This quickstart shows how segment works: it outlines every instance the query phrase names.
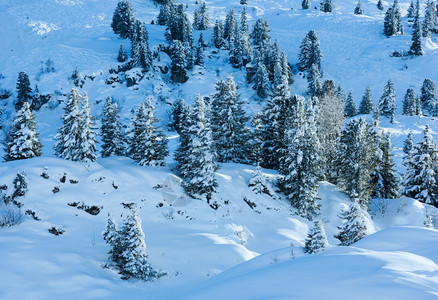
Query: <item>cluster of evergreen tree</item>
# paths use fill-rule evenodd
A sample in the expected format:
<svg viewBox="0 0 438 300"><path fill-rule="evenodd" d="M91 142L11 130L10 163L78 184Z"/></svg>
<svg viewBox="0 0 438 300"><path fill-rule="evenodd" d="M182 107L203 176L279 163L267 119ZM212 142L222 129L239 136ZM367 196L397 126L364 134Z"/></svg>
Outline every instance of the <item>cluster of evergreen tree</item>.
<svg viewBox="0 0 438 300"><path fill-rule="evenodd" d="M401 13L400 8L398 4L398 0L394 0L392 7L388 8L385 14L384 23L384 33L387 37L403 33L403 27L401 23Z"/></svg>
<svg viewBox="0 0 438 300"><path fill-rule="evenodd" d="M124 39L129 38L131 43L131 59L126 66L128 67L141 67L143 71L147 71L150 69L152 61L152 55L148 45L148 33L144 23L135 19L134 10L128 0L120 0L118 3L113 15L111 26L115 34L117 34ZM122 45L119 50L118 57L118 62L125 62L127 59L127 55Z"/></svg>
<svg viewBox="0 0 438 300"><path fill-rule="evenodd" d="M39 89L37 84L33 90L32 90L30 81L29 77L26 72L19 72L17 81L16 86L17 97L15 103L14 103L16 111L19 111L26 102L30 104L30 109L34 111L40 109L42 105L46 103L50 99L50 95L44 95L40 94Z"/></svg>
<svg viewBox="0 0 438 300"><path fill-rule="evenodd" d="M108 219L106 230L103 233L103 237L106 242L111 248L108 253L111 262L120 272L124 277L130 278L130 277L148 281L152 281L157 278L164 276L166 272L154 269L147 260L145 237L142 228L140 219L137 210L134 206L131 210L131 214L126 217L122 228L118 229L117 223L113 219L109 218Z"/></svg>
<svg viewBox="0 0 438 300"><path fill-rule="evenodd" d="M427 125L424 131L422 140L414 146L412 140L412 135L408 136L404 149L405 153L404 163L407 168L404 178L403 194L418 200L421 202L438 207L438 176L436 172L438 163L438 150L437 145L432 138L429 125Z"/></svg>
<svg viewBox="0 0 438 300"><path fill-rule="evenodd" d="M180 130L180 142L175 154L176 167L179 173L185 180L183 185L187 193L194 198L206 199L209 204L211 198L217 187L217 182L215 176L215 172L218 167L216 163L217 157L213 140L210 119L210 110L209 105L204 102L204 98L198 94L195 102L193 108L187 107L183 114L182 127Z"/></svg>

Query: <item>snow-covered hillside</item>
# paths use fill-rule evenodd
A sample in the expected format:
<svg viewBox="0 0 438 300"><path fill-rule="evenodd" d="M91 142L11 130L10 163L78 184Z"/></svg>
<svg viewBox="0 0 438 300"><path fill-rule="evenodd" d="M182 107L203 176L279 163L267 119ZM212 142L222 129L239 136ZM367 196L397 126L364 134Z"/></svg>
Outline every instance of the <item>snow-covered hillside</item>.
<svg viewBox="0 0 438 300"><path fill-rule="evenodd" d="M165 167L144 167L125 157L100 158L94 163L71 162L57 158L53 155L54 137L62 123L63 103L73 85L68 78L76 68L87 77L82 90L88 91L92 112L99 127L104 99L111 95L119 105L122 122L127 125L138 104L151 95L162 125L167 130L171 105L179 97L192 104L197 93L211 98L217 80L230 74L234 76L248 116L259 112L264 104L246 81L245 72L229 65L227 51L206 48L205 68L193 67L185 84L171 84L168 74L162 74L158 68L170 64L170 58L162 52L154 64L156 69L136 86L127 87L125 83L106 84L110 68L117 67L117 53L122 43L129 50L130 43L114 34L110 25L117 0L0 1L0 39L0 88L14 92L10 99L0 100L1 120L4 126L0 138L3 142L15 112L13 103L18 72L26 71L33 86L38 85L40 92L53 94L52 99L35 114L43 152L43 157L0 163L0 184L12 188L16 173L25 172L29 184L27 194L20 199L23 211L32 210L39 221L26 214L21 225L0 228L0 299L7 299L218 299L371 299L435 299L438 295L438 256L432 251L438 247L438 230L423 227L428 216L437 216L437 209L409 198L376 200L371 207L373 234L349 247L340 247L334 236L342 222L338 215L352 201L332 185L322 181L320 189L321 216L330 247L324 252L310 256L303 252L303 245L312 222L297 215L295 209L278 195L257 195L247 186L256 166L237 164L221 164L216 174L218 190L213 197L217 210L200 200L191 200L185 205L171 205L163 199L162 184L175 171L173 154L178 144L178 133L166 131L170 151ZM371 87L374 103L378 100L388 79L392 79L397 93L396 124L383 117L380 126L392 135L394 159L399 177L404 173L402 146L407 134L412 131L415 143L421 140L424 127L430 124L433 137L438 141L438 126L436 118L401 115L403 97L407 88L413 87L418 94L425 77L438 82L438 35L423 39L424 55L419 57L390 57L394 51L409 50L412 29L406 18L401 19L406 33L388 38L383 35L384 11L378 10L374 0L363 0L364 15L354 15L356 1L336 0L333 13L323 13L319 9L301 10L301 0L248 0L247 10L250 27L259 17L269 21L272 37L286 53L291 64L298 63L299 46L306 33L312 29L317 31L321 41L323 79L332 79L347 92L351 90L358 105L367 86ZM120 224L129 212L125 205L136 202L146 238L148 260L152 266L166 271L168 275L154 281L122 280L116 271L106 267L109 247L101 237L109 215ZM147 24L150 49L165 43L165 27L151 24L160 10L151 0L130 0L136 17ZM239 15L242 8L238 1L212 0L206 2L211 19L224 18L231 7ZM296 70L291 94L306 94L307 80ZM279 174L263 168L264 175L272 189ZM191 18L198 5L194 0L177 0L186 5ZM54 62L55 72L41 72L41 66L49 59ZM80 205L99 207L98 215L88 214ZM411 1L400 0L403 17ZM211 29L203 33L205 41L211 41ZM62 231L60 235L49 233L51 228ZM393 1L383 1L386 9ZM195 42L200 33L194 30Z"/></svg>

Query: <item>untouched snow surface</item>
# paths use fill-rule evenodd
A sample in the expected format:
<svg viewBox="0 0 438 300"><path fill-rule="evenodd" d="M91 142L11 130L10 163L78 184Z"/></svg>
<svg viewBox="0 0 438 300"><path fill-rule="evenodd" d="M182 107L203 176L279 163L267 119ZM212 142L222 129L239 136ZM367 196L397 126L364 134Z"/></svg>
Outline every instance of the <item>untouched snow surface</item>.
<svg viewBox="0 0 438 300"><path fill-rule="evenodd" d="M52 93L54 98L36 114L44 155L40 158L0 164L0 185L7 184L10 192L16 173L24 171L29 182L29 191L21 200L24 210L31 209L41 221L25 216L23 224L13 227L0 228L0 299L323 299L435 299L438 295L438 275L437 266L438 230L423 228L427 214L436 220L437 210L408 198L375 201L372 210L375 233L350 247L338 247L334 236L340 223L339 214L351 201L330 184L320 183L321 217L331 246L325 252L311 256L303 253L302 247L311 223L301 218L280 198L254 194L247 186L255 167L235 164L223 164L217 173L219 190L212 199L220 205L216 211L197 199L182 207L171 206L163 200L159 186L172 172L172 155L167 158L168 167L138 167L128 158L100 159L93 164L74 163L53 157L53 137L61 123L62 103L72 86L68 78L75 68L85 75L94 76L94 80L87 79L83 89L88 92L94 116L99 116L103 99L112 95L119 104L123 123L128 124L133 109L149 95L153 96L162 125L167 124L170 105L179 96L192 103L198 91L203 96L210 96L219 77L233 74L249 115L259 111L264 104L245 81L245 72L230 67L226 50L213 53L212 48L206 49L206 69L194 68L187 83L176 85L169 83L169 74L152 73L136 87L127 88L125 84L107 85L108 69L117 65L116 58L120 43L129 48L129 43L113 34L109 23L118 0L0 1L0 38L0 88L14 91L18 72L27 71L33 87L37 83L41 93ZM438 81L438 35L423 40L425 56L407 59L390 57L392 51L409 49L412 28L404 17L405 35L388 38L383 36L383 12L376 8L376 1L363 0L364 16L352 14L357 1L336 0L334 13L327 14L314 9L300 10L301 0L249 1L248 10L250 26L261 16L269 21L273 40L277 40L292 64L298 63L299 44L310 29L315 29L321 38L323 79L332 79L347 92L351 89L358 105L366 87L370 86L376 104L387 80L392 78L397 92L397 112L401 113L403 94L412 85L418 93L424 78ZM114 270L105 268L108 248L101 236L109 213L121 225L123 218L129 213L122 203L137 203L145 234L149 261L154 267L166 270L169 275L151 283L134 280L123 281ZM397 172L403 174L401 144L410 130L414 133L414 142L420 141L425 124L430 124L434 138L438 139L436 118L398 116L394 125L383 117L381 127L392 134ZM160 11L150 0L131 0L137 18L147 23L151 49L164 42L164 27L150 24ZM241 8L238 1L212 0L206 2L212 18L224 18L228 9L233 8L238 18ZM14 113L13 102L15 96L0 102L4 127L0 137L4 137ZM67 204L75 202L101 207L100 213L94 216ZM291 93L304 94L308 83L298 72ZM54 63L55 73L40 73L41 62L50 58ZM174 132L167 132L171 154L176 148L178 137ZM278 175L270 170L263 170L268 182L273 183ZM171 62L165 54L160 53L160 61L153 61L157 67ZM197 8L195 1L184 1L190 14ZM47 231L53 227L64 230L63 235L55 236ZM399 0L403 16L410 1ZM243 200L244 196L258 205L252 210ZM212 31L204 32L204 39L209 40ZM50 176L47 180L41 176L44 171ZM66 173L66 183L59 181ZM385 8L392 4L384 1Z"/></svg>

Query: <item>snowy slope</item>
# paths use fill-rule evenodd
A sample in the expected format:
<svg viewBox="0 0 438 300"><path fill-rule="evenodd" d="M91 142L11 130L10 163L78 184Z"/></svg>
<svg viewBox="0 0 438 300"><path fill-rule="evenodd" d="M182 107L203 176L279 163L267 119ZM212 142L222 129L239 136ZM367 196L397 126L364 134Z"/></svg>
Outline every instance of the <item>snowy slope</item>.
<svg viewBox="0 0 438 300"><path fill-rule="evenodd" d="M89 94L94 115L99 116L103 99L111 95L118 101L124 123L128 124L133 108L151 94L163 125L167 124L170 105L179 96L192 103L197 92L204 96L210 95L218 78L232 73L238 83L240 96L247 101L246 110L251 115L262 107L245 81L245 73L229 66L225 50L215 54L208 50L205 70L194 68L186 84L173 85L168 82L168 75L152 74L135 89L118 83L113 87L105 84L109 67L115 67L118 48L122 44L129 48L129 43L113 34L109 23L118 0L0 1L1 38L0 57L0 87L14 91L18 72L26 70L33 85L38 84L41 92L56 94L51 102L36 113L44 154L42 158L0 164L0 183L10 186L17 172L25 171L29 182L29 192L22 200L23 210L32 209L41 220L37 222L28 216L20 226L0 229L0 299L123 299L179 299L268 299L349 298L354 291L356 298L431 299L437 296L437 258L433 251L438 243L437 231L422 228L426 214L436 215L436 210L406 198L376 203L374 221L376 233L351 247L336 247L337 240L333 238L340 223L338 213L349 204L349 199L330 184L322 183L320 191L323 222L331 247L327 252L313 256L305 255L301 249L311 222L296 216L294 210L280 199L256 195L246 186L254 170L253 166L224 164L218 172L219 191L213 198L221 206L215 211L205 203L194 200L185 207L171 207L162 198L160 189L154 188L172 173L173 156L166 158L169 167L139 167L127 158L100 159L94 164L73 163L53 157L53 137L61 123L62 106L58 103L72 87L68 77L76 67L85 75L94 75L95 79L86 81L84 88ZM271 26L271 34L292 63L297 63L300 42L310 29L316 29L321 39L324 79L333 79L347 91L352 90L357 103L369 84L376 103L388 78L393 79L397 93L398 113L406 89L412 85L418 93L424 77L438 81L438 36L423 40L426 53L421 57L406 59L389 57L394 50L409 49L411 29L404 17L405 36L383 37L383 13L376 8L376 1L363 0L364 16L352 14L357 1L335 0L336 8L330 15L314 10L300 10L301 0L249 1L248 10L250 26L259 16L267 19ZM127 213L120 203L137 203L145 234L149 259L154 267L165 269L170 274L151 284L133 280L123 281L115 271L104 268L109 248L102 239L108 213L120 224ZM410 129L414 134L414 141L420 141L425 124L430 124L434 138L438 139L436 119L398 116L396 125L383 118L381 128L392 133L397 170L403 174L401 146ZM228 9L233 8L238 16L242 7L238 1L212 0L206 2L212 18L224 18ZM148 0L131 0L137 17L148 24L157 16L159 9ZM165 43L163 26L148 25L150 47ZM96 217L67 204L74 202L103 207ZM14 112L11 98L1 104L6 131ZM296 73L292 93L303 93L308 83ZM56 72L40 74L41 61L54 60ZM178 140L175 132L168 132L170 151L175 150ZM52 226L66 231L57 237L47 232ZM187 3L190 14L196 9L195 1L178 1ZM276 172L263 170L271 182L275 180ZM245 196L258 206L252 210L243 200ZM160 64L170 63L168 57L162 53ZM404 15L409 2L400 0ZM50 175L48 179L39 176L45 171ZM53 187L59 187L59 193L52 193ZM66 183L59 182L65 172Z"/></svg>

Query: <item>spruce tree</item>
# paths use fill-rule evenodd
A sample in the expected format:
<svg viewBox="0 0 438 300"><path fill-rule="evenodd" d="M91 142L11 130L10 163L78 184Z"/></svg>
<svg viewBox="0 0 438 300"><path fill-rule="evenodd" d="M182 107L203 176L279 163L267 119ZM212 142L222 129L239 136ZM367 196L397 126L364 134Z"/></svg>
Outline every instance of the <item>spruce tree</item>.
<svg viewBox="0 0 438 300"><path fill-rule="evenodd" d="M268 96L269 90L269 77L267 69L264 63L260 52L256 50L255 53L255 57L254 62L255 66L254 70L255 72L253 76L252 77L251 81L253 84L253 89L256 90L257 95L262 98L266 98Z"/></svg>
<svg viewBox="0 0 438 300"><path fill-rule="evenodd" d="M29 102L29 104L32 100L32 89L31 87L29 78L26 72L20 72L18 76L16 87L17 95L17 99L15 103L15 107L16 111L19 111L25 102Z"/></svg>
<svg viewBox="0 0 438 300"><path fill-rule="evenodd" d="M359 108L359 114L371 114L374 110L374 106L370 87L368 86L362 98Z"/></svg>
<svg viewBox="0 0 438 300"><path fill-rule="evenodd" d="M134 11L129 1L125 0L119 1L115 10L113 14L111 26L115 34L119 34L121 38L125 39L131 37L135 20L134 15Z"/></svg>
<svg viewBox="0 0 438 300"><path fill-rule="evenodd" d="M227 13L224 25L223 37L227 42L226 47L227 45L227 49L230 49L230 46L234 41L237 37L238 31L238 27L237 22L234 11L235 10L231 9Z"/></svg>
<svg viewBox="0 0 438 300"><path fill-rule="evenodd" d="M77 146L77 140L80 133L81 119L79 104L81 97L78 90L75 88L73 88L70 93L68 97L67 102L64 108L64 113L62 117L63 121L63 125L58 129L58 134L53 138L57 141L54 147L56 156L69 160L74 160Z"/></svg>
<svg viewBox="0 0 438 300"><path fill-rule="evenodd" d="M224 82L221 78L216 84L216 92L213 96L211 115L211 129L218 160L220 162L225 162L248 163L250 159L249 141L250 137L249 132L245 125L249 119L245 114L243 107L243 102L237 92L237 87L232 76L230 74Z"/></svg>
<svg viewBox="0 0 438 300"><path fill-rule="evenodd" d="M377 4L377 8L380 10L383 10L384 8L382 1L383 0L378 0Z"/></svg>
<svg viewBox="0 0 438 300"><path fill-rule="evenodd" d="M403 115L412 116L416 115L416 99L415 92L413 88L408 88L405 95L403 103L403 111L402 113Z"/></svg>
<svg viewBox="0 0 438 300"><path fill-rule="evenodd" d="M152 62L152 58L151 53L149 49L148 42L148 33L144 23L137 20L135 21L131 37L131 43L132 65L135 66L140 67L145 71L149 70Z"/></svg>
<svg viewBox="0 0 438 300"><path fill-rule="evenodd" d="M437 7L436 7L434 2L429 0L426 6L424 20L422 25L422 31L423 37L430 37L432 32L436 32L437 18Z"/></svg>
<svg viewBox="0 0 438 300"><path fill-rule="evenodd" d="M215 47L219 49L221 49L224 44L224 40L223 35L224 35L223 30L223 26L221 20L216 20L215 23L213 30L212 41Z"/></svg>
<svg viewBox="0 0 438 300"><path fill-rule="evenodd" d="M361 1L359 0L356 7L355 6L354 14L361 15L363 14L363 10Z"/></svg>
<svg viewBox="0 0 438 300"><path fill-rule="evenodd" d="M185 48L182 43L178 40L174 40L171 45L170 50L172 63L171 61L171 78L174 82L181 83L187 82L188 78L186 70L187 64L187 57L186 53Z"/></svg>
<svg viewBox="0 0 438 300"><path fill-rule="evenodd" d="M321 80L321 75L316 64L312 64L307 74L307 78L308 86L307 94L312 97L314 96L318 96L321 94L322 88L320 78Z"/></svg>
<svg viewBox="0 0 438 300"><path fill-rule="evenodd" d="M120 45L119 52L118 51L117 61L120 62L125 62L128 58L126 51L127 50L125 50L123 45Z"/></svg>
<svg viewBox="0 0 438 300"><path fill-rule="evenodd" d="M284 136L286 129L286 120L289 116L292 107L291 102L288 82L286 76L279 76L278 79L274 83L272 96L268 100L263 111L261 136L262 134L262 152L263 166L270 168L280 169L280 157L283 156L286 149L284 141Z"/></svg>
<svg viewBox="0 0 438 300"><path fill-rule="evenodd" d="M316 31L310 30L306 35L302 42L300 46L300 50L299 59L300 61L299 66L300 70L310 70L312 65L315 64L318 71L321 73L321 68L322 52L320 48L320 42L319 37Z"/></svg>
<svg viewBox="0 0 438 300"><path fill-rule="evenodd" d="M193 27L197 30L208 30L210 23L205 2L202 2L201 7L200 5L199 9L195 10L194 15Z"/></svg>
<svg viewBox="0 0 438 300"><path fill-rule="evenodd" d="M253 27L251 34L251 38L254 46L258 49L262 48L265 46L269 45L271 40L270 31L270 27L268 21L261 18L260 18L258 19L257 19Z"/></svg>
<svg viewBox="0 0 438 300"><path fill-rule="evenodd" d="M416 10L415 7L414 1L412 0L410 3L409 7L407 11L407 17L410 18L414 18Z"/></svg>
<svg viewBox="0 0 438 300"><path fill-rule="evenodd" d="M437 175L435 170L438 161L437 146L432 137L429 125L427 125L424 131L423 141L415 145L411 153L410 160L406 162L408 170L405 174L404 185L404 195L418 200L424 203L433 205L438 207L438 188L436 180Z"/></svg>
<svg viewBox="0 0 438 300"><path fill-rule="evenodd" d="M314 223L314 225L310 230L305 241L304 252L311 254L317 253L324 250L328 245L328 243L324 228L321 219L317 219Z"/></svg>
<svg viewBox="0 0 438 300"><path fill-rule="evenodd" d="M109 260L116 264L116 266L120 268L123 266L123 262L121 256L123 250L121 246L121 241L120 234L117 223L109 217L107 221L107 226L103 234L103 238L106 242L112 248L108 252Z"/></svg>
<svg viewBox="0 0 438 300"><path fill-rule="evenodd" d="M198 94L190 117L191 121L187 132L189 139L186 151L186 160L183 162L187 164L180 167L183 171L185 179L183 185L187 193L194 198L206 199L209 204L212 196L216 190L217 182L215 178L216 162L216 154L214 150L212 135L209 118L205 106L204 99Z"/></svg>
<svg viewBox="0 0 438 300"><path fill-rule="evenodd" d="M409 52L413 55L418 56L424 55L423 54L421 39L422 34L421 30L421 26L419 16L419 9L420 11L419 4L419 0L417 0L415 12L413 28L412 41Z"/></svg>
<svg viewBox="0 0 438 300"><path fill-rule="evenodd" d="M143 232L140 219L136 208L132 208L132 213L124 220L124 224L120 232L121 236L121 247L123 250L120 256L123 263L121 270L123 274L132 277L141 279L147 281L151 281L155 278L158 278L166 274L164 272L158 271L152 268L152 266L148 263L146 251L145 236Z"/></svg>
<svg viewBox="0 0 438 300"><path fill-rule="evenodd" d="M179 119L180 128L178 134L179 132L179 141L178 146L174 153L174 159L176 162L175 167L180 176L184 178L188 177L190 167L189 160L189 147L191 143L191 127L193 123L191 116L192 114L192 110L190 106L185 106L184 104L184 108L181 112Z"/></svg>
<svg viewBox="0 0 438 300"><path fill-rule="evenodd" d="M377 157L378 162L376 164L376 168L373 174L373 178L375 185L374 191L372 196L383 199L392 199L397 198L398 194L398 182L395 171L395 166L393 161L392 146L391 139L389 134L385 134L380 137L378 151L379 155Z"/></svg>
<svg viewBox="0 0 438 300"><path fill-rule="evenodd" d="M258 163L254 172L253 175L249 181L248 185L252 190L255 194L262 194L262 193L270 195L270 191L267 184L266 179L262 173L262 169Z"/></svg>
<svg viewBox="0 0 438 300"><path fill-rule="evenodd" d="M31 158L41 155L41 150L42 146L38 138L38 134L36 131L36 124L34 115L31 111L29 102L24 102L22 106L15 116L5 141L5 147L4 149L6 154L4 158L7 161Z"/></svg>
<svg viewBox="0 0 438 300"><path fill-rule="evenodd" d="M386 117L391 118L395 115L396 103L396 97L393 83L391 79L390 78L384 88L384 91L380 99L379 104L379 108L381 115L385 116Z"/></svg>
<svg viewBox="0 0 438 300"><path fill-rule="evenodd" d="M343 225L337 228L341 231L334 237L341 241L340 246L349 246L360 240L368 235L369 230L368 226L368 222L365 216L366 212L363 210L358 202L353 202L355 203L350 204L347 210L343 211L340 216L343 221Z"/></svg>
<svg viewBox="0 0 438 300"><path fill-rule="evenodd" d="M400 9L398 5L398 0L394 0L393 6L389 8L386 12L384 20L384 33L387 37L395 35L401 32L402 30Z"/></svg>
<svg viewBox="0 0 438 300"><path fill-rule="evenodd" d="M309 9L311 6L311 1L309 0L303 0L301 4L303 10L304 9Z"/></svg>
<svg viewBox="0 0 438 300"><path fill-rule="evenodd" d="M423 82L421 89L421 102L423 110L424 111L428 111L430 115L435 115L438 113L437 108L437 96L436 85L434 81L430 79L425 79Z"/></svg>
<svg viewBox="0 0 438 300"><path fill-rule="evenodd" d="M357 115L358 113L354 99L351 91L350 91L347 97L346 102L344 113L345 118L349 118Z"/></svg>
<svg viewBox="0 0 438 300"><path fill-rule="evenodd" d="M188 113L188 109L183 98L177 98L172 105L171 113L172 121L170 125L169 123L169 126L180 134L182 129L184 120L186 117Z"/></svg>
<svg viewBox="0 0 438 300"><path fill-rule="evenodd" d="M80 125L77 138L76 139L76 149L72 160L77 161L96 161L96 145L95 147L96 140L95 138L96 132L93 131L94 127L93 117L91 115L91 107L90 109L88 94L84 91L83 95L80 99L80 110L79 125Z"/></svg>
<svg viewBox="0 0 438 300"><path fill-rule="evenodd" d="M313 113L309 113L311 117L306 119L304 105L305 107L304 98L300 97L295 97L297 101L294 106L294 111L291 118L288 118L286 137L286 143L288 151L284 163L286 174L280 183L281 188L287 198L295 208L297 208L300 215L311 220L318 214L320 204L317 205L321 162L320 151L320 146L316 131L315 121L313 117ZM297 124L297 120L304 120L302 125Z"/></svg>
<svg viewBox="0 0 438 300"><path fill-rule="evenodd" d="M191 48L193 44L193 39L192 26L185 10L184 5L180 4L176 5L172 5L171 8L166 30L166 39L170 42L178 40L182 43L187 43L189 48Z"/></svg>
<svg viewBox="0 0 438 300"><path fill-rule="evenodd" d="M334 5L332 1L333 0L322 0L322 2L320 4L320 10L324 12L332 12L335 6Z"/></svg>
<svg viewBox="0 0 438 300"><path fill-rule="evenodd" d="M131 122L129 133L129 154L139 165L146 166L160 166L164 165L164 159L167 155L167 142L163 132L155 124L160 121L154 116L155 108L151 102L151 97L148 97L145 102L140 103Z"/></svg>
<svg viewBox="0 0 438 300"><path fill-rule="evenodd" d="M371 181L373 172L375 168L376 159L375 155L377 146L375 138L370 133L370 125L362 118L357 119L352 119L347 122L342 130L338 141L337 150L338 182L339 188L346 193L349 197L355 201L357 200L362 207L367 208L369 204L371 194L372 194L374 187Z"/></svg>
<svg viewBox="0 0 438 300"><path fill-rule="evenodd" d="M294 76L292 71L288 63L287 57L285 52L282 52L280 55L280 62L282 70L282 74L285 75L288 81L288 84L293 84L294 82Z"/></svg>
<svg viewBox="0 0 438 300"><path fill-rule="evenodd" d="M125 145L126 143L125 136L122 129L122 125L120 121L120 117L118 108L117 103L113 101L111 97L107 97L105 103L103 107L102 116L102 124L101 128L102 144L102 149L101 153L102 157L119 156L125 155Z"/></svg>
<svg viewBox="0 0 438 300"><path fill-rule="evenodd" d="M203 50L204 52L204 47L201 40L200 41L199 39L198 44L195 49L194 61L194 65L199 65L197 66L203 67L205 66L204 55ZM201 36L202 38L202 35Z"/></svg>

